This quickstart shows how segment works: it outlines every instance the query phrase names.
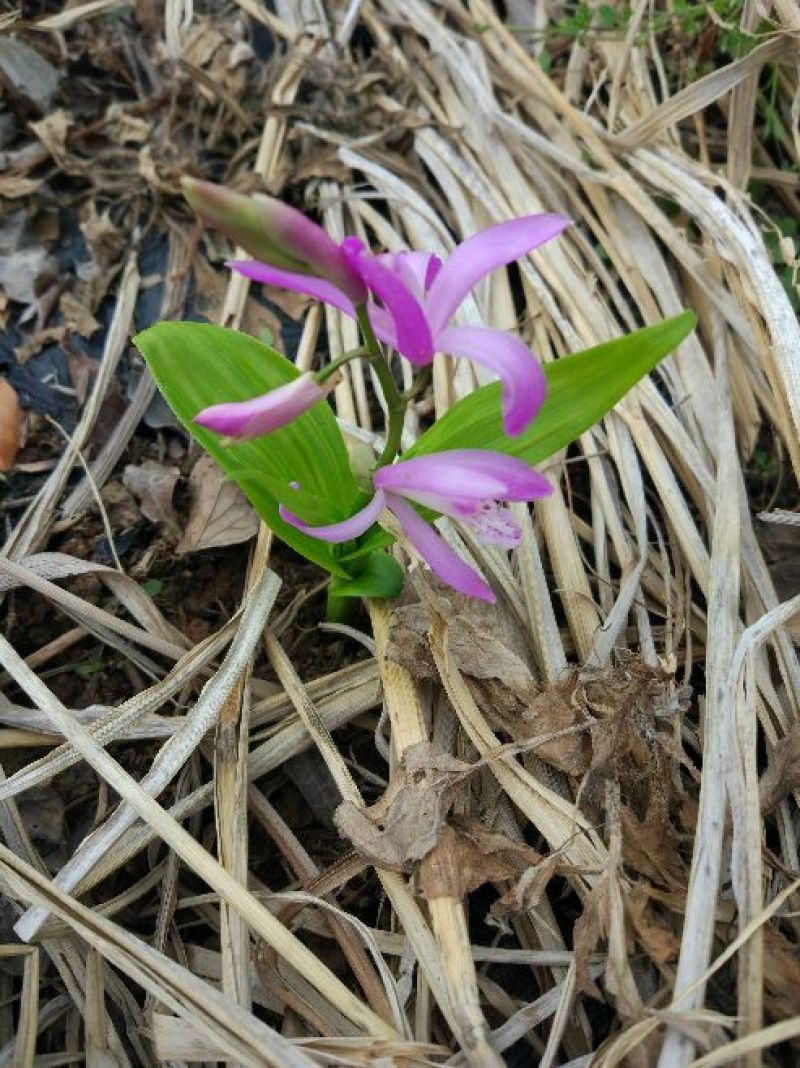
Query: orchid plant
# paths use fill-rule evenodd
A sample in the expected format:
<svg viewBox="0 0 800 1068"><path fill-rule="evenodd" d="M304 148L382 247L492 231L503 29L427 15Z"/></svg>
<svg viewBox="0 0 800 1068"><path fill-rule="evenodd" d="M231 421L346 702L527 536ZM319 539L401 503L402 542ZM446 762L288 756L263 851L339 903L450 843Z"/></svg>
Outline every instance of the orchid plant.
<svg viewBox="0 0 800 1068"><path fill-rule="evenodd" d="M387 550L398 523L411 547L441 580L466 596L494 602L491 585L435 531L436 516L446 516L471 528L479 540L510 550L519 544L522 532L507 505L548 496L553 485L532 466L558 451L593 424L692 329L695 317L687 313L542 367L527 345L510 333L484 327L452 325L462 303L482 278L559 235L570 223L563 215L539 214L499 223L464 240L444 262L430 252L372 253L357 236L336 243L322 228L288 205L265 195L245 196L208 182L184 179L185 195L203 221L218 228L253 259L230 261L229 267L253 280L301 293L335 307L358 322L361 343L314 372L299 373L280 353L244 334L199 323L161 323L137 336L136 343L177 416L247 494L257 511L282 539L330 572L329 613L338 616L350 597L396 595L403 583L403 570ZM338 382L344 364L359 359L368 361L381 388L387 419L382 446L364 462L363 451L348 445L325 398ZM402 432L409 403L424 390L437 351L466 358L489 370L500 381L477 390L457 403L401 455ZM417 371L408 390L398 388L392 351Z"/></svg>

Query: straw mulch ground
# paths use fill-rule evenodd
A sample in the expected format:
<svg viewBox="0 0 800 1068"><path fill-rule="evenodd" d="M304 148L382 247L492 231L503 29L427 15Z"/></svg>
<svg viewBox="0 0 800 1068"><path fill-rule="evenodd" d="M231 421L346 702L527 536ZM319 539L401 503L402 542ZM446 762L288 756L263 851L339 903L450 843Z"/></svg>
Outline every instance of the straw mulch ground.
<svg viewBox="0 0 800 1068"><path fill-rule="evenodd" d="M514 0L399 0L202 3L99 0L64 5L29 3L0 22L4 214L1 227L4 431L21 403L23 440L9 441L4 503L0 823L0 1065L272 1064L629 1065L795 1065L800 1041L798 790L800 786L796 478L800 465L800 335L796 315L800 15L795 3L581 5ZM546 466L557 493L520 514L525 538L513 556L464 541L502 596L490 612L439 588L416 566L400 604L368 604L350 628L324 626L322 576L273 541L161 407L128 337L157 318L201 317L271 338L304 367L354 345L352 323L225 272L226 243L198 230L177 189L185 172L281 195L321 217L333 234L359 233L375 245L447 251L455 241L496 220L543 210L571 215L570 231L475 293L464 320L518 330L545 362L693 307L698 331L606 419ZM441 358L407 432L475 386L472 369ZM334 399L349 434L380 430L371 386L357 365Z"/></svg>

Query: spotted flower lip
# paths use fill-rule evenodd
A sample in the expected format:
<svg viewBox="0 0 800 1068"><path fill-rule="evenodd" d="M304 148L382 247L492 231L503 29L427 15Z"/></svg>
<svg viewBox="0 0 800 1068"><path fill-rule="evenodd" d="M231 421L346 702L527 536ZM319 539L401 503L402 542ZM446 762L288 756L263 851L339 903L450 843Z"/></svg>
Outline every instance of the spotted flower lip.
<svg viewBox="0 0 800 1068"><path fill-rule="evenodd" d="M360 276L348 263L339 245L319 226L300 212L278 199L259 193L245 195L216 184L184 176L181 183L185 197L200 217L218 229L252 256L275 268L297 273L299 277L317 276L332 285L350 301L356 304L363 303L367 297L366 286Z"/></svg>
<svg viewBox="0 0 800 1068"><path fill-rule="evenodd" d="M231 441L240 441L267 434L286 425L324 398L337 382L333 376L321 384L316 382L312 373L308 372L288 383L252 399L240 402L221 403L202 410L193 418L196 424L221 434Z"/></svg>
<svg viewBox="0 0 800 1068"><path fill-rule="evenodd" d="M348 541L362 534L377 521L384 509L391 511L400 523L412 545L439 578L463 594L494 604L495 595L483 578L458 556L413 506L411 502L459 520L472 528L480 540L510 549L519 544L521 531L503 502L528 501L549 495L553 488L542 475L520 459L489 450L459 449L403 460L378 469L373 476L374 496L366 506L347 520L326 526L309 526L282 505L280 511L283 520L309 535L333 543Z"/></svg>
<svg viewBox="0 0 800 1068"><path fill-rule="evenodd" d="M493 328L451 325L452 318L470 291L487 274L514 261L561 233L571 222L561 215L543 213L498 223L464 240L444 262L431 253L408 251L373 256L358 238L346 238L339 248L349 268L383 304L369 303L369 314L376 335L416 365L429 364L437 351L465 357L497 374L502 384L504 429L511 437L521 434L534 418L545 397L546 385L540 365L528 348L517 337ZM354 302L346 292L326 278L314 278L261 263L234 261L228 265L251 279L300 292L332 305L350 316L355 316Z"/></svg>

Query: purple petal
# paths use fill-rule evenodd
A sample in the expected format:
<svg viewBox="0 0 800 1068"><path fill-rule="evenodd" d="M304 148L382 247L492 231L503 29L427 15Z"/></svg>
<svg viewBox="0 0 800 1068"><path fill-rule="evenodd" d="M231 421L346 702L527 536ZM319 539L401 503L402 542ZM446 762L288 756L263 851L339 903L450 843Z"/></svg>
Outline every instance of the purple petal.
<svg viewBox="0 0 800 1068"><path fill-rule="evenodd" d="M236 440L242 440L267 434L289 423L324 398L332 385L319 386L309 372L286 384L247 401L223 403L202 410L193 419L196 424Z"/></svg>
<svg viewBox="0 0 800 1068"><path fill-rule="evenodd" d="M372 302L367 305L370 321L377 338L387 344L394 349L398 349L397 334L394 321L388 311Z"/></svg>
<svg viewBox="0 0 800 1068"><path fill-rule="evenodd" d="M422 303L428 290L441 269L442 263L438 257L430 252L404 251L382 254L376 257L379 263L401 280L415 298Z"/></svg>
<svg viewBox="0 0 800 1068"><path fill-rule="evenodd" d="M335 307L351 317L355 317L354 305L347 295L329 281L309 275L286 271L258 261L250 261L228 261L226 266L251 280L304 294Z"/></svg>
<svg viewBox="0 0 800 1068"><path fill-rule="evenodd" d="M368 252L358 238L351 237L342 242L341 248L346 260L353 270L357 272L364 283L383 303L394 321L396 332L396 349L414 364L428 364L434 356L433 338L424 310L401 280L379 262L377 257Z"/></svg>
<svg viewBox="0 0 800 1068"><path fill-rule="evenodd" d="M449 459L456 451L452 451L411 458L380 468L373 474L373 483L375 487L413 499L440 512L448 512L452 509L458 509L461 514L466 514L485 500L499 499L505 484L490 472L468 470Z"/></svg>
<svg viewBox="0 0 800 1068"><path fill-rule="evenodd" d="M544 477L522 460L496 451L477 449L457 449L409 459L378 469L373 476L373 484L378 488L417 499L417 494L437 495L447 502L459 502L495 500L508 501L525 501L549 495L553 489Z"/></svg>
<svg viewBox="0 0 800 1068"><path fill-rule="evenodd" d="M528 427L541 406L546 392L546 381L539 362L520 340L502 331L480 327L452 327L437 334L436 345L442 351L465 357L493 371L502 382L504 429L509 436L517 436Z"/></svg>
<svg viewBox="0 0 800 1068"><path fill-rule="evenodd" d="M436 575L444 582L464 595L480 599L493 604L496 599L491 587L469 565L464 562L423 518L416 512L414 508L400 497L389 495L387 501L390 508L400 522L412 545Z"/></svg>
<svg viewBox="0 0 800 1068"><path fill-rule="evenodd" d="M571 221L565 217L553 214L537 214L496 224L467 239L458 246L446 261L430 289L426 302L432 329L434 334L446 326L465 297L484 276L499 267L509 264L560 233Z"/></svg>
<svg viewBox="0 0 800 1068"><path fill-rule="evenodd" d="M385 493L378 491L370 502L353 516L339 523L316 527L308 525L283 505L279 505L279 514L284 521L306 534L324 541L335 543L345 542L359 536L375 523L386 505Z"/></svg>

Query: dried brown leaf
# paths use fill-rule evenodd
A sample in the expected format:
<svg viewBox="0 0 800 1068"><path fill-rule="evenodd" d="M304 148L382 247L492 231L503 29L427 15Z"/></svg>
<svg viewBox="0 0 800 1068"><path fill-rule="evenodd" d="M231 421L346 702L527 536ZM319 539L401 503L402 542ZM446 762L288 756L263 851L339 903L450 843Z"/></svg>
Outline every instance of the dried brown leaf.
<svg viewBox="0 0 800 1068"><path fill-rule="evenodd" d="M141 465L127 465L123 475L123 484L138 500L143 515L152 522L161 523L174 528L178 525L172 501L174 490L180 475L179 468L164 465L152 460L147 460Z"/></svg>
<svg viewBox="0 0 800 1068"><path fill-rule="evenodd" d="M70 330L84 338L90 338L101 326L90 310L78 296L66 290L59 299L59 308Z"/></svg>
<svg viewBox="0 0 800 1068"><path fill-rule="evenodd" d="M66 158L66 142L68 129L74 123L71 114L62 109L58 109L40 120L30 123L30 127L57 163L64 165ZM66 170L71 169L65 165Z"/></svg>
<svg viewBox="0 0 800 1068"><path fill-rule="evenodd" d="M650 904L650 896L645 887L638 885L633 887L627 899L627 914L636 935L651 958L660 964L664 964L677 958L680 945L680 941L676 933L660 920Z"/></svg>
<svg viewBox="0 0 800 1068"><path fill-rule="evenodd" d="M97 373L98 367L98 362L82 352L74 351L67 351L66 356L69 373L79 406L83 405L87 397L89 386Z"/></svg>
<svg viewBox="0 0 800 1068"><path fill-rule="evenodd" d="M800 1016L800 949L777 929L766 925L763 929L764 976L765 988L765 1006L769 1014L778 1020Z"/></svg>
<svg viewBox="0 0 800 1068"><path fill-rule="evenodd" d="M545 739L550 735L558 735L584 723L588 729L588 724L578 707L569 700L571 685L550 687L533 699L523 713L519 733L515 732L515 737L538 738ZM566 734L544 741L536 746L535 753L537 757L574 776L580 776L589 768L591 749L588 730Z"/></svg>
<svg viewBox="0 0 800 1068"><path fill-rule="evenodd" d="M94 203L90 200L81 211L81 220L79 225L85 241L95 263L102 267L117 260L126 244L125 236L113 222L108 210L99 213Z"/></svg>
<svg viewBox="0 0 800 1068"><path fill-rule="evenodd" d="M767 813L771 811L787 796L794 790L800 789L800 724L796 723L785 737L778 740L772 753L771 759L759 783L759 799L762 812Z"/></svg>
<svg viewBox="0 0 800 1068"><path fill-rule="evenodd" d="M0 176L0 198L5 199L12 199L26 197L35 191L42 183L42 179L31 179L21 174L9 174Z"/></svg>
<svg viewBox="0 0 800 1068"><path fill-rule="evenodd" d="M105 118L105 126L106 132L113 143L118 144L134 143L139 144L143 143L151 136L152 130L151 124L145 119L140 116L131 115L118 103L112 103L107 110Z"/></svg>
<svg viewBox="0 0 800 1068"><path fill-rule="evenodd" d="M607 937L609 920L608 913L610 902L608 876L604 875L586 896L582 914L575 924L573 930L573 940L576 969L576 988L600 1000L603 995L592 978L589 969L589 962L601 939Z"/></svg>
<svg viewBox="0 0 800 1068"><path fill-rule="evenodd" d="M440 841L417 872L417 886L426 897L449 896L462 897L487 882L506 882L517 879L523 873L542 862L541 855L531 847L488 828L477 819L463 816L452 816L449 824L444 827Z"/></svg>
<svg viewBox="0 0 800 1068"><path fill-rule="evenodd" d="M639 820L629 807L621 806L621 825L623 841L623 857L626 864L655 882L673 889L685 886L687 876L681 864L679 849L679 838L667 814L658 812L650 812L643 820Z"/></svg>
<svg viewBox="0 0 800 1068"><path fill-rule="evenodd" d="M78 295L91 311L95 311L107 292L111 282L120 269L123 254L128 243L126 235L115 226L108 210L99 214L92 199L81 208L79 225L91 258L78 266L77 273L82 285Z"/></svg>
<svg viewBox="0 0 800 1068"><path fill-rule="evenodd" d="M290 318L295 321L300 321L313 301L303 294L264 285L264 291L270 302L278 307Z"/></svg>
<svg viewBox="0 0 800 1068"><path fill-rule="evenodd" d="M515 875L515 867L495 853L483 851L471 838L460 835L453 826L446 825L441 828L439 840L418 870L416 884L419 890L425 898L452 897L459 899L487 882L506 881Z"/></svg>
<svg viewBox="0 0 800 1068"><path fill-rule="evenodd" d="M557 854L550 854L525 870L513 886L500 897L491 907L491 915L498 920L504 920L522 913L538 906L551 880L558 871L560 860Z"/></svg>
<svg viewBox="0 0 800 1068"><path fill-rule="evenodd" d="M24 364L51 343L62 344L69 335L69 330L66 325L62 324L35 331L25 336L21 343L13 348L17 360L20 364Z"/></svg>
<svg viewBox="0 0 800 1068"><path fill-rule="evenodd" d="M496 608L460 596L450 591L437 590L438 595L447 602L451 610L448 614L450 649L454 662L463 673L473 679L496 680L515 702L515 706L533 699L539 691L526 659L525 648L517 628L510 626ZM432 677L437 673L430 653L426 651L431 620L429 610L419 603L399 607L393 611L387 655L417 678Z"/></svg>
<svg viewBox="0 0 800 1068"><path fill-rule="evenodd" d="M204 20L195 24L183 48L182 58L196 67L202 67L209 63L217 51L225 42L225 38L221 32L212 25L210 21Z"/></svg>
<svg viewBox="0 0 800 1068"><path fill-rule="evenodd" d="M472 771L471 767L427 743L420 743L405 750L401 765L393 776L388 789L381 800L369 808L361 808L347 800L335 811L334 820L339 833L350 840L360 854L380 866L401 870L427 855L437 844L458 787Z"/></svg>
<svg viewBox="0 0 800 1068"><path fill-rule="evenodd" d="M204 454L195 465L189 478L190 504L189 519L176 551L181 554L242 543L256 535L258 528L258 517L239 488L228 479L212 458Z"/></svg>

